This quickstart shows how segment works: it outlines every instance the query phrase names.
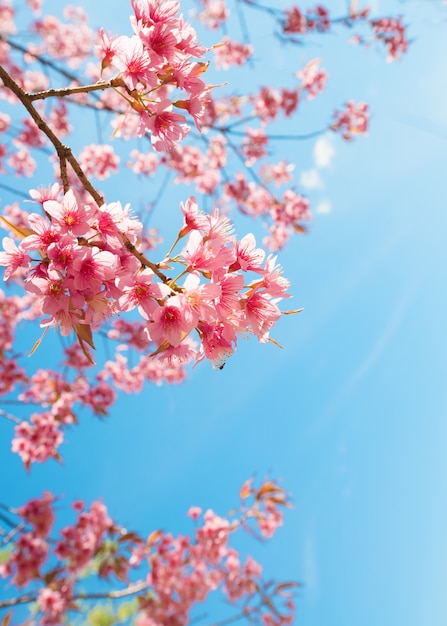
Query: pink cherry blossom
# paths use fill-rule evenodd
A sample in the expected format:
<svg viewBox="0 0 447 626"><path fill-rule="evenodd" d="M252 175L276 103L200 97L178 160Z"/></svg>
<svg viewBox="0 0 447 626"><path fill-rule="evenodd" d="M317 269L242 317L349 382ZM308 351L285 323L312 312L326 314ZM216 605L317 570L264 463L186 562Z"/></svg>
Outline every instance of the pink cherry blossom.
<svg viewBox="0 0 447 626"><path fill-rule="evenodd" d="M193 327L192 323L186 321L183 310L182 301L179 296L174 296L168 299L166 303L159 307L153 312L151 322L147 329L149 335L152 340L160 344L164 341L175 347L179 346L183 338L191 331Z"/></svg>
<svg viewBox="0 0 447 626"><path fill-rule="evenodd" d="M335 111L334 115L335 120L331 127L332 130L341 132L342 137L347 141L350 141L356 135L368 133L369 117L368 105L364 102L356 103L352 100L347 102L343 111Z"/></svg>
<svg viewBox="0 0 447 626"><path fill-rule="evenodd" d="M87 207L79 206L72 191L70 189L65 195L61 203L55 200L49 200L43 201L43 207L46 213L51 216L53 221L58 225L60 233L70 232L77 236L85 235L90 229L90 225L88 221L91 210Z"/></svg>
<svg viewBox="0 0 447 626"><path fill-rule="evenodd" d="M112 174L118 172L119 158L115 153L112 146L106 144L102 145L92 144L84 147L79 156L79 161L84 172L88 176L93 176L99 180L103 180L107 178Z"/></svg>
<svg viewBox="0 0 447 626"><path fill-rule="evenodd" d="M213 30L219 28L228 19L230 12L224 0L200 0L204 8L198 15L199 18L204 25Z"/></svg>
<svg viewBox="0 0 447 626"><path fill-rule="evenodd" d="M34 413L31 417L31 423L24 421L19 424L15 429L15 437L12 442L12 451L18 453L26 467L29 467L32 462L43 462L52 457L58 458L58 454L57 449L63 440L63 434L58 423L50 412L46 412L41 414Z"/></svg>
<svg viewBox="0 0 447 626"><path fill-rule="evenodd" d="M307 92L307 96L310 101L320 93L324 91L325 86L328 76L326 70L320 68L321 59L317 58L311 61L301 70L296 73L297 78L301 80L301 88Z"/></svg>
<svg viewBox="0 0 447 626"><path fill-rule="evenodd" d="M4 237L2 243L5 252L0 252L0 264L6 267L4 274L4 281L9 280L20 268L27 269L30 265L31 260L28 254L27 254L21 249L17 247L15 241L8 237Z"/></svg>
<svg viewBox="0 0 447 626"><path fill-rule="evenodd" d="M189 127L185 124L186 118L182 115L172 112L172 106L170 101L164 100L157 104L152 114L145 116L142 122L140 133L144 134L145 130L151 131L151 142L154 148L158 151L167 151L174 146L175 143L183 139L189 132Z"/></svg>
<svg viewBox="0 0 447 626"><path fill-rule="evenodd" d="M232 65L240 66L244 65L253 53L253 46L249 44L244 44L233 40L226 36L223 39L221 44L214 49L216 60L216 67L221 69L228 70Z"/></svg>
<svg viewBox="0 0 447 626"><path fill-rule="evenodd" d="M50 531L53 525L55 518L52 506L55 500L54 496L49 492L44 492L42 498L34 498L30 500L23 506L17 509L17 513L34 527L34 532L36 536L44 538L48 537Z"/></svg>

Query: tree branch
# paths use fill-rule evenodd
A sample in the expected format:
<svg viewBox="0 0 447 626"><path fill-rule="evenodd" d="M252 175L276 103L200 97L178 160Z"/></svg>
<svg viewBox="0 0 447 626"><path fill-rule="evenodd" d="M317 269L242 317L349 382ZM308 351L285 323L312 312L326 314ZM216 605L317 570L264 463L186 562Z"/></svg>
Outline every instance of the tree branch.
<svg viewBox="0 0 447 626"><path fill-rule="evenodd" d="M29 95L30 101L41 100L51 97L64 97L81 93L87 93L95 91L104 90L113 86L112 81L105 82L102 82L89 85L68 88L54 89L50 89L34 93Z"/></svg>
<svg viewBox="0 0 447 626"><path fill-rule="evenodd" d="M47 137L53 145L61 163L61 171L63 168L63 161L67 161L71 166L79 180L85 189L99 206L104 205L104 199L90 182L84 173L80 165L74 156L70 148L62 143L35 108L32 103L32 96L24 91L11 77L4 67L0 66L0 77L6 87L12 91L24 106L38 127ZM68 184L67 180L63 180L64 190Z"/></svg>
<svg viewBox="0 0 447 626"><path fill-rule="evenodd" d="M86 593L82 592L73 595L73 601L77 600L120 599L139 593L149 588L149 584L146 582L140 582L121 590L116 590L108 592ZM0 602L0 609L16 606L22 604L28 604L37 601L38 596L36 593L32 593L1 601Z"/></svg>

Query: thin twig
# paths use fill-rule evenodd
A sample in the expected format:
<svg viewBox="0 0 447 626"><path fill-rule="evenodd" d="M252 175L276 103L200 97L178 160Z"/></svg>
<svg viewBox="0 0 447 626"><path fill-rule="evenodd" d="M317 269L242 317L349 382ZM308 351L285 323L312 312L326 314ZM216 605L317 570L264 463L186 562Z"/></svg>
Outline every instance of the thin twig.
<svg viewBox="0 0 447 626"><path fill-rule="evenodd" d="M38 127L47 137L53 145L61 162L65 159L71 166L84 188L91 196L99 207L105 203L103 198L90 182L84 173L80 165L74 156L70 148L62 143L35 108L32 103L31 95L25 92L12 78L4 67L0 66L0 77L6 87L12 91L24 106Z"/></svg>
<svg viewBox="0 0 447 626"><path fill-rule="evenodd" d="M25 522L21 522L6 535L5 535L0 543L2 546L6 545L11 541L14 536L26 527L26 523Z"/></svg>
<svg viewBox="0 0 447 626"><path fill-rule="evenodd" d="M149 585L146 581L141 583L137 583L122 590L117 590L108 592L86 593L81 592L73 596L73 600L86 600L111 599L111 600L124 598L141 592L149 588ZM11 607L21 604L26 604L34 602L38 599L38 594L25 594L25 595L0 601L0 609Z"/></svg>
<svg viewBox="0 0 447 626"><path fill-rule="evenodd" d="M104 90L113 86L111 80L106 82L102 82L89 85L68 88L54 89L50 89L30 94L30 101L41 100L51 97L64 97L76 94L84 93L88 93L96 91Z"/></svg>
<svg viewBox="0 0 447 626"><path fill-rule="evenodd" d="M15 416L9 413L8 413L2 409L0 409L0 416L1 416L15 423L16 424L20 424L21 422L21 420Z"/></svg>
<svg viewBox="0 0 447 626"><path fill-rule="evenodd" d="M14 189L15 188L9 186L2 183L0 183L0 188L4 190L12 193L22 197L23 198L29 200L29 194L25 193L20 190Z"/></svg>
<svg viewBox="0 0 447 626"><path fill-rule="evenodd" d="M269 140L289 140L298 141L312 139L319 136L323 134L329 130L328 128L318 130L302 135L291 135L269 134L267 136ZM247 133L240 131L231 130L230 128L219 128L213 127L213 131L214 130L223 134L246 137Z"/></svg>

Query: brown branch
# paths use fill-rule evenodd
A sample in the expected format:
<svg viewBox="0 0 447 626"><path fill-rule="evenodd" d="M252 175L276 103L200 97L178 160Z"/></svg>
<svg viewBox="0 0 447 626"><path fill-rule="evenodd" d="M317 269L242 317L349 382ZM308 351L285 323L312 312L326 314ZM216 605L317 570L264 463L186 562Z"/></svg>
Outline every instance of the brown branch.
<svg viewBox="0 0 447 626"><path fill-rule="evenodd" d="M70 185L67 170L67 162L65 158L60 158L60 174L63 186L64 194L68 192L70 188Z"/></svg>
<svg viewBox="0 0 447 626"><path fill-rule="evenodd" d="M150 585L146 582L140 582L130 586L122 590L117 590L108 592L86 593L80 593L74 596L75 600L81 599L85 600L104 599L119 599L130 596L130 595L134 595L148 589Z"/></svg>
<svg viewBox="0 0 447 626"><path fill-rule="evenodd" d="M140 262L142 266L149 267L166 285L170 282L169 278L159 270L158 266L147 259L144 254L138 251L129 239L125 233L121 233L122 238L125 246L127 250L137 258Z"/></svg>
<svg viewBox="0 0 447 626"><path fill-rule="evenodd" d="M104 199L90 182L84 173L80 165L74 156L70 148L62 143L35 108L32 103L32 96L23 90L12 78L4 68L0 65L0 77L6 87L12 91L24 106L38 127L47 137L53 145L56 151L60 161L66 160L71 166L84 188L91 196L99 207L104 204Z"/></svg>
<svg viewBox="0 0 447 626"><path fill-rule="evenodd" d="M140 582L121 590L117 590L108 592L86 593L81 592L72 596L74 601L78 600L119 599L134 595L148 589L149 585L147 582ZM25 594L25 595L0 601L0 609L11 607L21 604L26 604L34 602L38 599L38 594Z"/></svg>
<svg viewBox="0 0 447 626"><path fill-rule="evenodd" d="M0 609L11 607L21 604L25 604L35 602L37 599L37 595L33 594L27 594L22 596L1 601L0 604Z"/></svg>
<svg viewBox="0 0 447 626"><path fill-rule="evenodd" d="M29 95L30 101L40 100L52 97L64 97L76 94L93 92L106 89L112 87L112 81L108 81L106 82L102 82L89 85L68 88L54 89L50 89L34 93Z"/></svg>

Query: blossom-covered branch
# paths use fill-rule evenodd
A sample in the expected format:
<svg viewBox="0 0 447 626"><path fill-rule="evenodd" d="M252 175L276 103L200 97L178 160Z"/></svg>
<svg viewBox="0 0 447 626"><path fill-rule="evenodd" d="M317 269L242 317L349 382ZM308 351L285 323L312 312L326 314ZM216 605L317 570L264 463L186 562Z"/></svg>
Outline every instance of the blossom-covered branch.
<svg viewBox="0 0 447 626"><path fill-rule="evenodd" d="M31 603L35 604L41 625L56 626L66 617L80 610L81 603L102 599L117 600L136 595L139 600L134 610L137 624L143 626L152 623L164 624L173 619L186 624L195 604L205 601L212 592L222 591L230 603L244 609L232 621L238 616L284 626L292 622L294 605L292 596L296 583L275 584L263 582L261 565L249 557L243 562L241 556L230 544L232 534L241 529L258 532L268 540L282 524L282 508L289 506L288 494L274 481L267 479L256 488L250 479L241 488L241 511L228 518L220 517L210 510L203 513L199 507L191 507L188 512L196 527L192 536L174 536L160 530L153 531L145 538L118 525L110 518L104 505L97 501L88 508L79 500L72 505L78 516L75 524L60 529L58 538L50 537L55 524L54 497L48 491L17 509L20 529L8 558L0 567L0 575L11 580L19 589L34 586L37 590L0 601L0 610ZM121 588L102 591L82 591L78 589L89 573L99 579L121 583Z"/></svg>

